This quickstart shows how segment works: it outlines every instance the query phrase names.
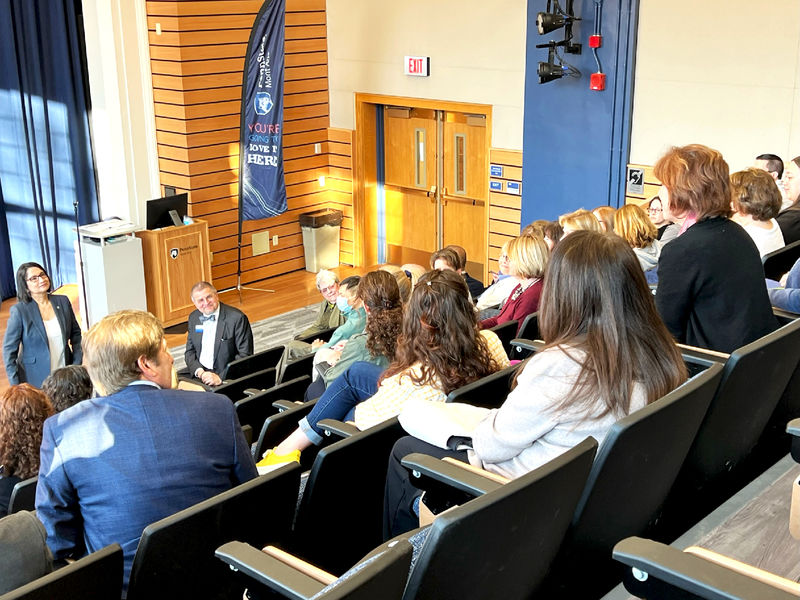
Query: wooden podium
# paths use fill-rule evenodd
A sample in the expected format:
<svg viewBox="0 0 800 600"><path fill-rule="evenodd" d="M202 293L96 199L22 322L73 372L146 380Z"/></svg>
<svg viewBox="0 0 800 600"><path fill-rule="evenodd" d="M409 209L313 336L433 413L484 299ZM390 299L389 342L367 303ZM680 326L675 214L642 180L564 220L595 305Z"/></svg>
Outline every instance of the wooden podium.
<svg viewBox="0 0 800 600"><path fill-rule="evenodd" d="M156 230L139 230L136 234L142 241L143 260L145 272L146 295L148 311L155 315L165 327L186 321L189 315L195 308L190 298L190 288L199 281L211 281L211 261L209 249L208 226L205 221L195 220L193 224Z"/></svg>

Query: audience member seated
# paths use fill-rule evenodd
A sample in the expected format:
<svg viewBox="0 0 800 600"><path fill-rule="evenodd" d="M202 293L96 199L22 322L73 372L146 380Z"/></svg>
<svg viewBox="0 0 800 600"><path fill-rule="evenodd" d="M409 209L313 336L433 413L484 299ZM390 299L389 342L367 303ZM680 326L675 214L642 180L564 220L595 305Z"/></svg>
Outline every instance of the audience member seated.
<svg viewBox="0 0 800 600"><path fill-rule="evenodd" d="M60 412L83 400L90 398L93 392L93 387L87 371L82 365L70 365L56 370L46 378L42 385L42 390L49 399L55 411Z"/></svg>
<svg viewBox="0 0 800 600"><path fill-rule="evenodd" d="M485 287L481 281L470 276L467 271L467 255L465 249L460 246L451 244L446 247L451 249L455 252L459 259L459 267L458 272L464 277L469 289L471 297L474 299L481 295L484 291Z"/></svg>
<svg viewBox="0 0 800 600"><path fill-rule="evenodd" d="M201 280L192 287L190 297L196 308L188 317L188 332L184 358L188 374L209 386L219 386L222 382L222 377L229 362L253 354L253 336L248 318L242 311L220 302L217 291L210 283Z"/></svg>
<svg viewBox="0 0 800 600"><path fill-rule="evenodd" d="M756 156L753 167L768 172L775 182L781 194L781 212L789 207L792 203L789 199L786 192L782 178L784 170L784 164L781 158L774 154L763 154Z"/></svg>
<svg viewBox="0 0 800 600"><path fill-rule="evenodd" d="M378 270L389 272L395 279L399 289L401 300L404 304L408 302L412 289L410 272L406 272L400 267L390 264L380 266Z"/></svg>
<svg viewBox="0 0 800 600"><path fill-rule="evenodd" d="M320 370L324 372L309 387L306 394L306 400L319 397L331 383L355 362L368 362L386 368L394 358L396 345L401 332L402 326L403 305L396 279L387 271L379 270L365 274L360 281L357 294L366 312L366 324L364 332L352 336L341 351L334 351L327 361L328 367ZM400 271L404 279L408 281L404 274Z"/></svg>
<svg viewBox="0 0 800 600"><path fill-rule="evenodd" d="M797 260L791 269L781 280L780 285L773 287L768 284L768 295L773 306L785 310L796 313L800 313L800 260Z"/></svg>
<svg viewBox="0 0 800 600"><path fill-rule="evenodd" d="M29 262L21 264L16 273L17 304L11 306L3 342L3 358L8 381L12 385L26 382L40 388L43 381L54 369L70 364L80 364L82 356L81 345L81 332L68 297L51 293L51 282L47 273L38 263Z"/></svg>
<svg viewBox="0 0 800 600"><path fill-rule="evenodd" d="M565 233L558 221L536 220L524 228L520 235L539 235L543 237L550 251L552 251L555 246Z"/></svg>
<svg viewBox="0 0 800 600"><path fill-rule="evenodd" d="M657 230L643 209L634 204L627 204L620 208L614 216L615 230L616 234L629 244L636 255L641 267L644 272L650 272L657 268L659 259L663 245L657 238Z"/></svg>
<svg viewBox="0 0 800 600"><path fill-rule="evenodd" d="M421 265L412 263L407 263L401 266L401 268L404 272L408 274L411 282L412 291L416 285L418 281L428 270L428 269Z"/></svg>
<svg viewBox="0 0 800 600"><path fill-rule="evenodd" d="M5 594L50 573L53 569L52 556L46 544L46 532L33 511L20 511L0 519L0 596Z"/></svg>
<svg viewBox="0 0 800 600"><path fill-rule="evenodd" d="M592 213L597 220L603 232L614 232L614 216L616 212L616 209L610 206L601 206L593 209Z"/></svg>
<svg viewBox="0 0 800 600"><path fill-rule="evenodd" d="M514 319L518 320L520 328L526 316L538 310L542 287L542 280L549 257L549 251L542 237L536 236L519 236L509 242L508 253L510 266L508 271L519 280L518 284L514 287L498 315L485 319L480 322L481 329L488 329Z"/></svg>
<svg viewBox="0 0 800 600"><path fill-rule="evenodd" d="M322 419L352 420L358 428L363 430L396 416L408 400L414 398L441 403L451 391L508 366L508 358L498 337L491 331L479 331L474 308L470 301L466 284L461 276L450 270L434 270L424 275L415 288L404 315L402 334L399 339L394 360L385 372L380 366L361 362L353 364L328 387L310 414L299 423L299 428L275 448L267 452L258 464L260 472L266 472L283 463L299 459L300 451L322 441L322 432L316 424Z"/></svg>
<svg viewBox="0 0 800 600"><path fill-rule="evenodd" d="M563 229L563 233L562 238L568 236L569 234L579 230L587 230L591 231L602 232L602 228L593 214L586 210L581 208L571 213L566 214L559 217L559 223Z"/></svg>
<svg viewBox="0 0 800 600"><path fill-rule="evenodd" d="M45 393L27 383L10 386L0 397L0 518L7 514L10 497L15 485L21 481L37 475L39 468L39 451L42 439L42 431L45 420L55 412Z"/></svg>
<svg viewBox="0 0 800 600"><path fill-rule="evenodd" d="M741 225L750 236L757 247L761 257L785 246L780 227L775 219L779 214L781 203L781 197L780 192L771 176L763 170L752 168L731 174L732 209L735 211L732 219Z"/></svg>
<svg viewBox="0 0 800 600"><path fill-rule="evenodd" d="M286 346L283 354L277 366L278 376L280 377L288 361L316 352L322 349L327 349L346 341L355 334L363 332L366 324L366 315L358 299L357 294L360 276L351 276L346 278L339 284L336 302L337 309L345 319L344 323L336 328L328 341L317 339L310 343L297 340L290 341ZM320 360L324 360L324 356L320 356Z"/></svg>
<svg viewBox="0 0 800 600"><path fill-rule="evenodd" d="M684 233L663 248L659 262L656 305L668 328L678 342L724 352L730 352L773 331L777 327L763 281L763 268L755 245L745 231L731 219L729 167L719 151L700 145L671 148L655 165L654 174L662 183L659 195L669 213L695 221Z"/></svg>
<svg viewBox="0 0 800 600"><path fill-rule="evenodd" d="M519 283L519 278L515 275L511 273L511 267L508 255L509 240L503 244L498 260L498 273L492 273L495 280L493 284L487 288L481 296L477 299L476 307L479 311L479 320L481 320L495 316L501 312L499 307L510 295L513 290Z"/></svg>
<svg viewBox="0 0 800 600"><path fill-rule="evenodd" d="M800 240L800 155L790 161L786 166L782 180L786 195L786 199L789 205L784 211L780 213L776 219L782 231L784 240L787 245Z"/></svg>
<svg viewBox="0 0 800 600"><path fill-rule="evenodd" d="M653 196L648 203L648 215L651 221L657 227L657 239L663 243L666 243L677 237L680 229L680 225L673 223L665 218L661 200L658 196Z"/></svg>
<svg viewBox="0 0 800 600"><path fill-rule="evenodd" d="M653 298L634 254L621 238L580 230L557 245L549 266L538 320L546 346L522 364L513 390L499 409L475 409L476 423L470 435L460 439L469 450L443 449L410 436L397 441L389 461L385 498L385 533L388 538L419 526L414 507L421 492L409 482L409 474L399 461L414 451L440 457L449 456L508 478L516 478L550 461L590 435L601 443L612 425L619 419L663 396L686 380L686 371L681 355L655 309ZM434 408L410 401L399 417L406 430L423 431L433 422L447 428L448 415L461 414L464 406L456 403Z"/></svg>
<svg viewBox="0 0 800 600"><path fill-rule="evenodd" d="M217 394L170 389L174 380L173 360L166 346L163 328L154 316L143 311L125 310L107 316L94 325L84 337L84 362L99 397L86 400L48 419L44 427L36 502L37 515L46 528L48 545L55 559L77 558L115 542L121 544L124 554L124 584L126 588L132 562L143 529L149 524L254 478L258 474L230 399Z"/></svg>
<svg viewBox="0 0 800 600"><path fill-rule="evenodd" d="M314 323L302 332L295 336L295 338L307 338L328 329L338 327L345 323L345 317L341 313L336 305L337 298L339 294L339 280L335 273L331 271L323 269L318 272L316 276L316 286L322 295L324 299L320 305L317 317Z"/></svg>

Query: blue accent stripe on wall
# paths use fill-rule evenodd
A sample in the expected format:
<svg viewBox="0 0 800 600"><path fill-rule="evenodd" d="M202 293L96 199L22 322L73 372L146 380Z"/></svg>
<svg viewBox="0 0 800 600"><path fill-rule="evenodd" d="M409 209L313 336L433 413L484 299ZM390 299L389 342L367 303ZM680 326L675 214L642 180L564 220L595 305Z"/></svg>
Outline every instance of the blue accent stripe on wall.
<svg viewBox="0 0 800 600"><path fill-rule="evenodd" d="M377 203L377 260L379 264L387 262L386 220L385 193L385 164L384 141L384 109L383 105L376 105L376 164L377 172L376 177Z"/></svg>
<svg viewBox="0 0 800 600"><path fill-rule="evenodd" d="M582 72L581 78L564 78L543 84L538 84L537 63L547 61L547 49L535 48L537 44L563 39L563 29L539 36L536 26L536 13L546 11L546 0L528 0L524 128L523 133L523 176L522 225L537 219L555 219L560 215L582 207L589 209L603 205L619 206L624 200L624 172L629 155L634 65L639 0L604 0L602 8L602 46L598 51L606 76L606 91L589 90L589 75L598 69L588 45L588 37L594 30L594 0L575 0L575 13L582 19L573 26L574 41L583 44L582 55L562 54L563 58Z"/></svg>

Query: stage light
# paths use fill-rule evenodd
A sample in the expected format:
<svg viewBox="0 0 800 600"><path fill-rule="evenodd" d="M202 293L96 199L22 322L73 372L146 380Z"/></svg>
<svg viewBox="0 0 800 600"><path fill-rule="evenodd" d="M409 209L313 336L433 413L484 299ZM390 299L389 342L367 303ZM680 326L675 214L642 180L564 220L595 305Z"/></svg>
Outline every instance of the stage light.
<svg viewBox="0 0 800 600"><path fill-rule="evenodd" d="M537 72L539 79L539 84L549 82L564 77L565 71L561 65L550 62L539 62Z"/></svg>
<svg viewBox="0 0 800 600"><path fill-rule="evenodd" d="M564 26L567 22L567 18L563 14L555 13L540 12L537 14L536 23L537 29L539 34L542 35L549 33Z"/></svg>

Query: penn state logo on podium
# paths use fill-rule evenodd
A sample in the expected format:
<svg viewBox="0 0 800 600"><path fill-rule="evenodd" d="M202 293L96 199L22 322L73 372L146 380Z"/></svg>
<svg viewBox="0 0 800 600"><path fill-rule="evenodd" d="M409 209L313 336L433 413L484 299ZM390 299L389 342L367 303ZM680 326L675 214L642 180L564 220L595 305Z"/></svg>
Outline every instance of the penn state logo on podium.
<svg viewBox="0 0 800 600"><path fill-rule="evenodd" d="M255 96L255 110L256 114L261 115L267 115L272 109L274 105L273 101L269 92L257 92Z"/></svg>
<svg viewBox="0 0 800 600"><path fill-rule="evenodd" d="M179 249L177 248L172 248L171 250L170 248L169 254L172 259L176 259L178 257L179 253Z"/></svg>

